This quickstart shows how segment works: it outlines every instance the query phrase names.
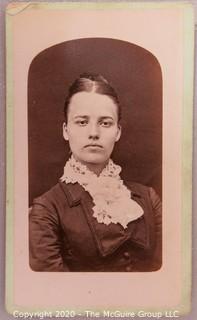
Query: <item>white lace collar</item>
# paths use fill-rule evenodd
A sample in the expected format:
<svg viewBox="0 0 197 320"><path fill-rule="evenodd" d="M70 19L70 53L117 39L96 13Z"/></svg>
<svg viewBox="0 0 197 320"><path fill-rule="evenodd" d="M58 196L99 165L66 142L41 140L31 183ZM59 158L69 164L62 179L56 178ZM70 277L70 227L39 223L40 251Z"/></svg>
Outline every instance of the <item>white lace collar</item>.
<svg viewBox="0 0 197 320"><path fill-rule="evenodd" d="M93 217L95 217L99 223L103 223L107 225L111 223L119 223L125 228L127 227L128 223L137 219L143 215L143 210L138 203L131 199L131 195L129 190L124 184L120 177L121 167L117 165L110 159L108 163L99 176L98 176L84 165L83 165L72 156L66 163L63 176L59 179L63 182L70 183L75 183L77 182L84 187L85 190L89 192L92 197L94 205L93 210L94 212Z"/></svg>

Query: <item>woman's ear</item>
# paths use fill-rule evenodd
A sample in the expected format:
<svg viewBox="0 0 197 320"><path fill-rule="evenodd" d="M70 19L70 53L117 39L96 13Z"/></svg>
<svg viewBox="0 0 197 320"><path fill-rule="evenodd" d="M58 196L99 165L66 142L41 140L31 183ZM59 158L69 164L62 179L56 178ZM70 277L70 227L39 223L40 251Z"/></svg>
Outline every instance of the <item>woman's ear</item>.
<svg viewBox="0 0 197 320"><path fill-rule="evenodd" d="M65 122L63 124L63 136L66 141L70 140L68 138L67 126Z"/></svg>
<svg viewBox="0 0 197 320"><path fill-rule="evenodd" d="M115 142L116 140L116 142L120 139L121 133L121 127L122 126L118 125L117 134Z"/></svg>

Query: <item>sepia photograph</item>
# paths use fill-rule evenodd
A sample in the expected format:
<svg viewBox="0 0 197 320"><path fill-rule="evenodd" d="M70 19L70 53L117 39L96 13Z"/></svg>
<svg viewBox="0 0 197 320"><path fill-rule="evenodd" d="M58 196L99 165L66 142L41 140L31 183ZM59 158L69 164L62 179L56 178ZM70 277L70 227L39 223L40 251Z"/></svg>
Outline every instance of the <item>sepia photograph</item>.
<svg viewBox="0 0 197 320"><path fill-rule="evenodd" d="M93 38L68 41L45 50L35 57L30 66L28 88L29 168L30 215L29 226L30 252L30 265L34 271L154 271L161 267L162 248L161 203L162 111L162 79L160 66L156 58L148 51L138 46L120 40L97 38ZM70 87L68 82L76 77ZM80 73L84 68L90 72Z"/></svg>
<svg viewBox="0 0 197 320"><path fill-rule="evenodd" d="M60 3L40 2L35 3L16 2L8 4L6 16L7 62L7 138L8 144L7 171L6 256L6 310L16 318L26 312L35 316L40 312L46 312L45 316L66 317L115 317L119 316L134 317L166 317L170 315L179 316L190 313L191 303L191 246L192 137L194 34L193 7L188 3L132 3L110 2L106 3L64 2Z"/></svg>

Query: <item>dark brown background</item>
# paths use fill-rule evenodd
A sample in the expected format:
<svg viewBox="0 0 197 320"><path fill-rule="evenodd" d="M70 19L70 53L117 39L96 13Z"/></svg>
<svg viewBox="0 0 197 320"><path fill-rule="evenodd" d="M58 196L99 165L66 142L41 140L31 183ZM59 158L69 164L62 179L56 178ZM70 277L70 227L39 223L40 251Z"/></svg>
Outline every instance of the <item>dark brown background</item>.
<svg viewBox="0 0 197 320"><path fill-rule="evenodd" d="M29 201L31 206L33 198L40 195L54 185L62 174L65 162L68 158L68 146L62 136L63 111L65 98L67 94L68 87L82 72L94 72L102 74L112 85L117 92L122 106L122 135L114 150L112 159L123 167L122 177L154 187L161 197L162 159L162 77L160 65L155 56L148 51L136 45L119 40L100 38L88 38L69 41L51 47L43 51L34 58L29 69L28 86L28 127L29 149Z"/></svg>

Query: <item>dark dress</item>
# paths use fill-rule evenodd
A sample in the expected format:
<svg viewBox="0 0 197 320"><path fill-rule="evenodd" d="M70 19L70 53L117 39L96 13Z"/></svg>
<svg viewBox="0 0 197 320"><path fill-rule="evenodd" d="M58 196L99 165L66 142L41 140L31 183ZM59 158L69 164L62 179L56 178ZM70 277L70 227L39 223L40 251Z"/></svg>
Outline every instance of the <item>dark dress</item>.
<svg viewBox="0 0 197 320"><path fill-rule="evenodd" d="M51 189L40 197L35 199L29 215L29 239L30 267L35 271L53 271L124 272L145 272L156 271L161 267L162 261L162 238L161 215L161 203L159 198L153 189L136 183L126 183L126 185L131 191L131 198L137 202L144 210L144 215L136 220L129 223L125 230L120 224L111 223L107 225L98 222L93 216L93 202L91 197L87 191L78 183L73 184L69 183L60 182Z"/></svg>

